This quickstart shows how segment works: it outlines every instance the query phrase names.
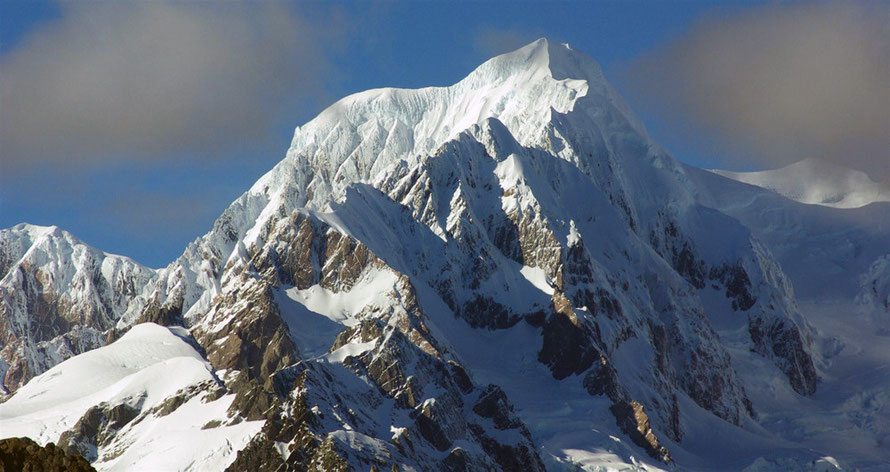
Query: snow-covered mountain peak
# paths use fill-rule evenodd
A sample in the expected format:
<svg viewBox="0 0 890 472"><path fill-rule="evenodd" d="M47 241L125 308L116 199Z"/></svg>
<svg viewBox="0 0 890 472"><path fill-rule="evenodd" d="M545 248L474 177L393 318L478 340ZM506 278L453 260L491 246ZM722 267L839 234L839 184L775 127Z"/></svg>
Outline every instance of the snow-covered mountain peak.
<svg viewBox="0 0 890 472"><path fill-rule="evenodd" d="M601 103L612 103L640 134L645 134L641 124L605 80L600 68L593 59L564 45L541 39L515 51L495 57L482 64L465 78L452 86L415 89L381 88L358 93L347 97L330 106L314 119L297 128L285 161L255 184L250 193L275 193L269 191L296 183L310 189L300 198L297 204L322 208L330 196L350 183L369 181L394 162L432 153L464 131L491 118L499 120L521 145L531 147L540 146L546 140L553 113L570 114L581 98L594 95L589 108L598 108ZM319 182L310 184L317 175Z"/></svg>
<svg viewBox="0 0 890 472"><path fill-rule="evenodd" d="M6 241L14 241L26 249L41 243L43 241L54 239L59 240L64 240L74 244L84 244L70 233L61 230L58 226L43 226L26 223L21 223L11 228L2 230L2 239Z"/></svg>
<svg viewBox="0 0 890 472"><path fill-rule="evenodd" d="M26 223L21 223L9 229L16 233L26 234L33 240L46 236L52 236L59 237L62 235L62 231L59 227L54 225L50 226L43 226Z"/></svg>
<svg viewBox="0 0 890 472"><path fill-rule="evenodd" d="M63 255L69 257L75 264L87 258L96 259L102 259L109 257L116 261L120 261L130 266L141 266L127 257L105 253L85 243L70 233L56 226L42 226L25 223L21 223L13 227L0 231L0 278L6 276L12 266L18 263L26 262L32 265L42 266L48 264L59 264L58 256ZM61 264L58 269L64 269L65 264ZM141 268L147 271L151 269Z"/></svg>
<svg viewBox="0 0 890 472"><path fill-rule="evenodd" d="M156 272L125 257L109 254L90 246L56 226L45 227L25 223L0 231L0 326L5 327L0 334L0 392L15 388L64 359L98 346L103 342L102 331L111 327L127 308L130 302L141 289L156 277ZM47 319L58 320L48 326L31 322L35 312Z"/></svg>
<svg viewBox="0 0 890 472"><path fill-rule="evenodd" d="M734 172L722 170L713 170L714 173L748 184L766 188L798 202L840 208L855 208L878 202L890 202L890 185L873 181L868 175L860 171L833 164L820 159L809 158L778 169L750 172Z"/></svg>

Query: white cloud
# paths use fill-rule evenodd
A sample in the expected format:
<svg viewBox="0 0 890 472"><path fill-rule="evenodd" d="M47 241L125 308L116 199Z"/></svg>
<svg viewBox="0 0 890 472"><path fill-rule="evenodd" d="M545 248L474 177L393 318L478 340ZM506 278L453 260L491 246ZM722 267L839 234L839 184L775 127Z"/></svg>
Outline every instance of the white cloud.
<svg viewBox="0 0 890 472"><path fill-rule="evenodd" d="M338 41L338 24L311 24L286 4L260 3L73 2L62 4L63 17L40 26L0 60L0 153L6 170L50 162L78 165L126 156L147 159L185 153L209 155L215 150L264 138L283 107L317 95L324 87L323 77L330 69L325 50Z"/></svg>
<svg viewBox="0 0 890 472"><path fill-rule="evenodd" d="M658 105L662 119L682 121L690 118L702 128L717 132L731 146L742 146L757 166L777 167L808 157L816 157L863 170L880 179L890 179L890 10L885 3L822 2L818 3L800 2L757 7L727 17L712 16L703 20L683 36L643 57L629 68L632 85ZM720 164L740 164L729 160Z"/></svg>

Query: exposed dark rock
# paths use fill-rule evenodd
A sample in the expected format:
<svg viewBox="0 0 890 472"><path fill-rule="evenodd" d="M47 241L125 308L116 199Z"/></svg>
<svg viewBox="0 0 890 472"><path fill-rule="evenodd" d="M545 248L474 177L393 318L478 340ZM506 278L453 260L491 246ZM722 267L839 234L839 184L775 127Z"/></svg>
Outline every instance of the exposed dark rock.
<svg viewBox="0 0 890 472"><path fill-rule="evenodd" d="M619 382L615 370L602 355L598 362L594 362L592 366L585 375L583 381L583 385L590 395L605 395L614 402L622 401L627 396Z"/></svg>
<svg viewBox="0 0 890 472"><path fill-rule="evenodd" d="M262 250L253 257L252 263L271 282L279 282L301 289L305 289L317 283L320 277L319 270L322 264L322 256L325 252L325 241L322 225L315 220L294 211L288 219L287 223L279 225L279 229L272 234L269 240Z"/></svg>
<svg viewBox="0 0 890 472"><path fill-rule="evenodd" d="M669 451L658 443L659 441L650 427L648 415L644 412L643 406L639 403L635 401L617 402L610 408L617 421L618 426L629 436L634 443L643 448L653 457L664 462L671 462L671 457Z"/></svg>
<svg viewBox="0 0 890 472"><path fill-rule="evenodd" d="M235 378L227 384L228 389L236 395L235 399L229 409L230 413L240 415L249 420L257 420L266 418L268 411L278 403L277 399L267 386L262 385L259 380L255 378L251 378L245 371L240 371Z"/></svg>
<svg viewBox="0 0 890 472"><path fill-rule="evenodd" d="M140 316L134 324L149 322L155 323L164 326L184 326L186 324L182 318L183 302L181 298L161 305L154 303L145 308Z"/></svg>
<svg viewBox="0 0 890 472"><path fill-rule="evenodd" d="M486 453L492 458L499 467L500 470L509 471L541 471L546 470L539 456L525 444L519 444L515 446L504 444L486 435L483 429L478 425L470 423L469 428L478 439Z"/></svg>
<svg viewBox="0 0 890 472"><path fill-rule="evenodd" d="M451 372L451 375L455 382L461 390L462 393L467 394L471 392L474 388L471 380L462 366L451 360L447 362Z"/></svg>
<svg viewBox="0 0 890 472"><path fill-rule="evenodd" d="M524 315L523 318L526 322L532 326L541 327L545 324L547 317L548 312L543 310L540 310Z"/></svg>
<svg viewBox="0 0 890 472"><path fill-rule="evenodd" d="M289 468L274 444L274 440L271 439L264 425L264 430L256 436L253 439L245 448L239 451L235 459L226 469L226 471L232 472L249 471L259 471L263 470L276 471L296 470L292 468Z"/></svg>
<svg viewBox="0 0 890 472"><path fill-rule="evenodd" d="M9 364L1 386L12 393L32 378L54 366L53 357L66 358L101 346L101 332L113 325L113 298L120 295L115 294L96 266L81 277L90 279L93 289L90 293L96 302L86 304L73 301L57 288L54 281L55 273L33 266L27 259L10 268L19 283L9 292L5 292L6 303L0 304L0 361ZM27 322L15 321L17 311L26 317ZM54 351L52 356L41 356L47 350Z"/></svg>
<svg viewBox="0 0 890 472"><path fill-rule="evenodd" d="M491 330L500 329L505 329L511 327L521 320L520 316L512 313L508 308L496 302L489 297L477 294L459 310L459 316L465 320L472 326L476 328L486 328Z"/></svg>
<svg viewBox="0 0 890 472"><path fill-rule="evenodd" d="M519 428L523 426L522 422L517 419L512 411L512 407L509 403L506 396L500 387L493 385L489 385L481 395L478 401L473 407L473 411L481 417L488 418L493 421L496 428L501 430Z"/></svg>
<svg viewBox="0 0 890 472"><path fill-rule="evenodd" d="M195 337L207 350L207 359L218 369L231 369L244 371L249 377L264 382L276 371L295 362L297 358L297 350L288 333L288 328L281 318L269 284L262 280L248 278L236 293L218 297L216 302L211 309L210 319L228 320L226 326L211 332L196 331Z"/></svg>
<svg viewBox="0 0 890 472"><path fill-rule="evenodd" d="M260 411L266 421L260 433L255 436L245 448L239 451L234 462L228 467L226 471L263 470L298 471L307 470L314 459L322 440L311 430L318 426L315 417L306 404L302 388L306 379L306 371L298 372L291 370L283 370L274 376L273 382L280 396L284 396L284 392L298 392L285 402L274 401L274 407L257 408L253 405L245 405L249 398L257 393L246 390L236 395L236 402L242 402L232 407L248 413ZM290 443L287 457L283 458L276 446L276 442Z"/></svg>
<svg viewBox="0 0 890 472"><path fill-rule="evenodd" d="M342 457L331 437L325 439L315 452L314 456L308 466L313 470L318 470L334 472L344 472L353 470L347 461Z"/></svg>
<svg viewBox="0 0 890 472"><path fill-rule="evenodd" d="M600 287L592 287L587 285L572 291L571 301L575 306L586 307L588 311L596 315L604 315L611 320L622 320L624 316L621 306L617 299L608 291Z"/></svg>
<svg viewBox="0 0 890 472"><path fill-rule="evenodd" d="M538 356L539 361L547 365L556 379L562 379L573 374L580 374L590 367L600 354L591 341L592 337L579 322L572 309L571 303L563 294L556 292L553 297L554 311L546 320L542 330L543 344Z"/></svg>
<svg viewBox="0 0 890 472"><path fill-rule="evenodd" d="M726 297L732 300L732 309L738 311L747 311L756 303L756 299L751 293L752 288L750 280L746 271L739 265L724 265L724 266L712 268L709 274L711 279L718 280L722 282L726 289L725 293Z"/></svg>
<svg viewBox="0 0 890 472"><path fill-rule="evenodd" d="M0 440L0 471L15 472L19 471L28 472L55 472L59 471L74 472L96 472L88 461L78 455L68 454L61 448L51 443L42 447L31 439L22 437L20 438L9 438Z"/></svg>
<svg viewBox="0 0 890 472"><path fill-rule="evenodd" d="M469 461L468 456L464 450L460 448L453 448L442 462L443 470L450 472L465 472L470 470Z"/></svg>
<svg viewBox="0 0 890 472"><path fill-rule="evenodd" d="M445 451L453 444L439 423L444 418L438 418L429 406L424 405L415 419L417 429L423 438L440 451Z"/></svg>
<svg viewBox="0 0 890 472"><path fill-rule="evenodd" d="M696 247L679 229L672 216L672 212L660 211L658 217L657 227L650 234L650 243L671 265L677 272L692 285L698 289L704 289L708 275L706 263L696 256Z"/></svg>
<svg viewBox="0 0 890 472"><path fill-rule="evenodd" d="M695 253L691 246L691 243L684 241L682 247L678 250L674 249L672 253L671 262L676 271L695 287L701 289L705 287L706 267L703 261L697 260Z"/></svg>
<svg viewBox="0 0 890 472"><path fill-rule="evenodd" d="M521 264L525 263L523 257L520 241L520 237L519 229L513 221L507 218L503 218L498 226L497 224L492 242L499 251L507 257ZM504 196L509 196L507 192L512 192L512 188L504 191Z"/></svg>
<svg viewBox="0 0 890 472"><path fill-rule="evenodd" d="M811 395L816 391L818 378L812 359L806 348L802 337L798 328L788 321L776 318L771 321L766 320L762 317L749 318L749 333L754 346L754 350L765 357L773 359L788 378L793 389L801 395Z"/></svg>
<svg viewBox="0 0 890 472"><path fill-rule="evenodd" d="M168 397L162 402L151 409L150 413L157 416L165 416L171 414L182 405L193 398L202 394L205 401L212 401L217 399L223 395L226 391L224 387L211 380L208 380L177 391L175 394Z"/></svg>
<svg viewBox="0 0 890 472"><path fill-rule="evenodd" d="M507 216L515 222L518 220L519 234L519 241L522 253L523 264L528 266L541 268L551 276L555 275L558 266L562 258L563 249L551 230L539 219L524 215L511 214Z"/></svg>
<svg viewBox="0 0 890 472"><path fill-rule="evenodd" d="M571 245L566 248L563 263L563 270L565 274L570 274L572 277L571 283L575 284L581 284L592 283L594 280L589 253L581 240Z"/></svg>
<svg viewBox="0 0 890 472"><path fill-rule="evenodd" d="M59 447L67 453L84 457L94 462L97 458L95 452L97 447L105 444L111 440L114 433L139 415L140 410L127 404L121 404L115 405L101 404L87 410L71 430L63 432L59 439Z"/></svg>

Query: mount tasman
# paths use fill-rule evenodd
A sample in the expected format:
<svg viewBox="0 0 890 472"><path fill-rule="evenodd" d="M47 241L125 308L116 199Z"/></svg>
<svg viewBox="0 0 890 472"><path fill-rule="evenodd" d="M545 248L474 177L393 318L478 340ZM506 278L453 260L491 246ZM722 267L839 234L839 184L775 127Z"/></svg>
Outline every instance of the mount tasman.
<svg viewBox="0 0 890 472"><path fill-rule="evenodd" d="M370 90L341 99L296 131L285 158L250 188L170 265L156 270L91 247L59 228L22 224L0 232L0 436L26 438L84 457L96 470L552 470L880 470L890 462L890 342L890 203L879 188L833 206L796 201L739 174L710 172L683 164L652 140L591 57L543 38L511 53L492 58L452 87Z"/></svg>

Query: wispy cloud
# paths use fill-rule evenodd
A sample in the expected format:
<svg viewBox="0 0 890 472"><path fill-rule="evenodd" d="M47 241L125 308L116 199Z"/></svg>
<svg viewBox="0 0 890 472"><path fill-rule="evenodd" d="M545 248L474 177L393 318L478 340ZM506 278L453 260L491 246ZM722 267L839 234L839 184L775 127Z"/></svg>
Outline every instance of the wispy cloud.
<svg viewBox="0 0 890 472"><path fill-rule="evenodd" d="M880 179L890 179L890 7L885 3L822 2L818 3L801 2L763 6L727 16L713 15L700 22L685 35L639 59L629 69L632 86L654 103L664 119L682 121L690 117L700 127L717 133L731 145L744 147L757 165L775 167L809 157L816 157L861 169ZM731 160L714 164L730 165L741 163Z"/></svg>
<svg viewBox="0 0 890 472"><path fill-rule="evenodd" d="M325 53L340 40L341 26L336 18L314 18L311 22L294 11L293 5L277 3L131 2L64 2L62 17L39 27L0 60L0 152L6 172L48 163L80 165L124 158L161 159L184 154L207 155L226 147L265 139L283 107L314 97L324 90L323 77L332 69Z"/></svg>

